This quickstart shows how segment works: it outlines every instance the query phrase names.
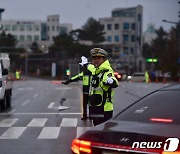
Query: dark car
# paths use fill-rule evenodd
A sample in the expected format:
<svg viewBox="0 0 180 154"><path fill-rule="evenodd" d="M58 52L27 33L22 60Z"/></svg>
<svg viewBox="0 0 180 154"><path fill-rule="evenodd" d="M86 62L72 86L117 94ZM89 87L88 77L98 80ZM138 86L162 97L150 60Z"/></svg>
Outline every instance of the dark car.
<svg viewBox="0 0 180 154"><path fill-rule="evenodd" d="M125 154L129 153L133 154L146 153L154 153L169 154L170 151L176 151L172 154L179 154L180 152L180 93L180 84L176 84L178 85L169 86L155 91L151 93L137 101L114 117L113 119L106 122L102 124L92 128L88 130L78 138L73 140L71 150L72 148L73 153L88 154L86 153L99 154Z"/></svg>

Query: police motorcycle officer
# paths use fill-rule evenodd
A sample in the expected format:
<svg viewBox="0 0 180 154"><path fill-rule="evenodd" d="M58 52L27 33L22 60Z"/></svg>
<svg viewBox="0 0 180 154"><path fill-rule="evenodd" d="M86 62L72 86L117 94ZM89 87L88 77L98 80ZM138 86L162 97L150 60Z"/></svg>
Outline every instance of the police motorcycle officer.
<svg viewBox="0 0 180 154"><path fill-rule="evenodd" d="M87 68L92 74L89 92L89 116L92 120L94 125L95 126L104 122L113 117L113 102L114 90L112 90L118 86L118 82L114 75L114 72L108 60L106 59L108 54L107 53L104 49L98 48L93 48L90 52L92 59L92 64L90 64L86 65Z"/></svg>
<svg viewBox="0 0 180 154"><path fill-rule="evenodd" d="M61 83L66 84L68 84L72 82L75 82L81 80L83 81L83 90L82 88L83 94L83 118L82 116L81 120L87 120L88 117L87 112L88 98L89 90L90 82L90 78L92 73L88 70L86 68L82 67L82 70L80 73L70 78L70 79L63 82ZM88 64L87 58L83 56L81 58L82 62L78 64L80 64L82 66L85 64Z"/></svg>

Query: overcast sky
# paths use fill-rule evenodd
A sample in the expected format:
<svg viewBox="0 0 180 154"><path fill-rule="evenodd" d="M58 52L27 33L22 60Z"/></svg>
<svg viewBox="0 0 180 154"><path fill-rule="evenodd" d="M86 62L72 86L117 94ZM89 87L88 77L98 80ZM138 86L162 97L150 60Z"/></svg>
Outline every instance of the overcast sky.
<svg viewBox="0 0 180 154"><path fill-rule="evenodd" d="M11 19L16 20L38 20L45 21L47 15L58 14L60 15L60 23L73 23L73 29L80 28L84 25L88 18L92 17L98 20L99 18L106 17L111 17L111 11L115 8L133 7L139 4L143 6L144 15L143 16L143 30L147 29L147 24L150 22L155 23L155 27L158 28L161 26L166 30L169 30L172 24L162 22L162 18L167 20L176 22L179 20L178 13L180 10L180 4L178 4L178 0L0 0L0 8L4 8L5 12L2 15L2 20L7 20Z"/></svg>

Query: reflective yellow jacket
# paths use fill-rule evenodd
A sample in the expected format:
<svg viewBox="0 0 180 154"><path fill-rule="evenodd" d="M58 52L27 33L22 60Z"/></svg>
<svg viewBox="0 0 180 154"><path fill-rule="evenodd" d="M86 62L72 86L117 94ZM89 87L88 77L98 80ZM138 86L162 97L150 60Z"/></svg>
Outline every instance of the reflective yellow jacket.
<svg viewBox="0 0 180 154"><path fill-rule="evenodd" d="M96 106L100 106L104 105L104 111L113 111L113 105L114 99L113 101L114 92L113 88L116 88L119 84L115 76L114 77L114 72L110 65L109 61L107 59L105 62L101 64L98 68L95 68L94 65L90 64L88 66L88 70L92 72L92 77L90 85L89 95L92 96L94 94L100 94L102 98L102 102ZM110 85L106 84L107 78L110 77L114 80L114 81L112 85ZM98 77L98 85L95 87L93 87L94 81L93 77Z"/></svg>

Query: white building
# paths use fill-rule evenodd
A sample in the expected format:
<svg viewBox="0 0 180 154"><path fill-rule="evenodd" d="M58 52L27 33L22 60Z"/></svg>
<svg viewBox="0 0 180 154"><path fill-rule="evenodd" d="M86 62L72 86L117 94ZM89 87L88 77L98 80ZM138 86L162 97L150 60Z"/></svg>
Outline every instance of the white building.
<svg viewBox="0 0 180 154"><path fill-rule="evenodd" d="M104 28L105 36L106 41L103 44L104 48L109 52L110 52L112 59L113 57L113 62L115 62L116 69L118 69L121 71L125 71L126 73L130 73L136 70L137 71L143 71L144 69L144 64L143 66L144 61L141 54L142 50L142 30L143 24L142 26L143 21L142 16L143 18L143 9L141 5L137 5L139 6L128 8L118 8L113 10L112 12L112 16L110 17L104 18L100 18L99 20L100 24L102 24Z"/></svg>
<svg viewBox="0 0 180 154"><path fill-rule="evenodd" d="M37 42L38 44L44 48L45 46L47 47L53 43L53 38L61 33L61 29L63 28L65 29L66 27L66 31L63 32L65 33L69 33L72 29L72 24L60 24L60 22L59 15L50 15L48 16L47 17L47 21L35 20L1 20L0 23L0 34L3 30L4 31L8 34L12 34L18 41L18 45L16 46L30 46L33 42Z"/></svg>

